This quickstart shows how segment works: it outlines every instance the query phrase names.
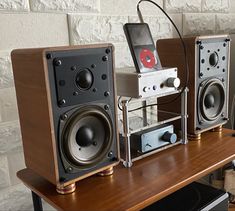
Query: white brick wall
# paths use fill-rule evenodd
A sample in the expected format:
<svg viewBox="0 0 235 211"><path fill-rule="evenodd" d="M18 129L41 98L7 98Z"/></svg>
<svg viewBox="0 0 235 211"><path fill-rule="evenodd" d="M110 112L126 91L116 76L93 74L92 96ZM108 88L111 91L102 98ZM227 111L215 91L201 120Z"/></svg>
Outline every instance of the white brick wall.
<svg viewBox="0 0 235 211"><path fill-rule="evenodd" d="M133 62L125 38L122 27L127 22L139 22L136 13L136 5L139 0L1 0L0 3L0 179L0 211L5 210L32 210L32 205L30 193L20 182L16 177L16 171L25 167L22 148L22 144L20 130L11 64L10 51L17 48L68 45L110 42L115 45L115 61L116 67L133 66ZM198 34L235 33L235 1L228 0L153 0L167 11L183 34L188 36ZM155 41L160 38L172 37L177 36L169 21L163 16L162 12L149 3L143 2L140 7L143 13L145 21L149 23L153 36ZM45 210L53 209L45 203ZM235 69L234 63L232 68Z"/></svg>
<svg viewBox="0 0 235 211"><path fill-rule="evenodd" d="M30 3L32 11L41 12L67 12L65 11L74 12L99 12L100 10L100 1L98 0L56 0L50 1L52 0L47 1L43 0L31 0Z"/></svg>
<svg viewBox="0 0 235 211"><path fill-rule="evenodd" d="M28 12L29 10L29 4L28 0L1 0L0 3L0 11L18 12Z"/></svg>
<svg viewBox="0 0 235 211"><path fill-rule="evenodd" d="M167 11L172 13L183 12L201 12L201 0L189 0L191 1L185 0L165 0L165 7Z"/></svg>
<svg viewBox="0 0 235 211"><path fill-rule="evenodd" d="M187 13L189 14L184 14L183 19L183 34L186 35L199 35L199 34L203 35L210 34L214 34L215 32L215 15L213 14L204 14Z"/></svg>
<svg viewBox="0 0 235 211"><path fill-rule="evenodd" d="M202 0L202 12L228 12L229 10L229 1L227 0Z"/></svg>
<svg viewBox="0 0 235 211"><path fill-rule="evenodd" d="M1 52L0 50L0 89L12 87L14 85L13 78L12 70L11 65L11 61L10 56L8 52Z"/></svg>

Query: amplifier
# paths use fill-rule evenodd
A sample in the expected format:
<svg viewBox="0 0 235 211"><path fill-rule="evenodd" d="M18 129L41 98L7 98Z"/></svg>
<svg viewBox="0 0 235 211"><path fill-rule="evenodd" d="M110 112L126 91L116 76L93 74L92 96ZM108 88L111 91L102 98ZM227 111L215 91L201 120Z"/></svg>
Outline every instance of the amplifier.
<svg viewBox="0 0 235 211"><path fill-rule="evenodd" d="M142 73L137 73L135 68L122 68L116 70L117 93L118 96L130 97L135 98L144 98L164 95L168 93L169 94L172 92L176 91L180 84L180 80L177 76L177 68L165 68L161 70Z"/></svg>
<svg viewBox="0 0 235 211"><path fill-rule="evenodd" d="M175 133L174 134L174 129L173 125L163 125L161 126L155 127L147 130L138 132L139 133L134 133L131 137L131 148L140 152L143 153L162 147L166 145L175 143L177 139L177 137Z"/></svg>

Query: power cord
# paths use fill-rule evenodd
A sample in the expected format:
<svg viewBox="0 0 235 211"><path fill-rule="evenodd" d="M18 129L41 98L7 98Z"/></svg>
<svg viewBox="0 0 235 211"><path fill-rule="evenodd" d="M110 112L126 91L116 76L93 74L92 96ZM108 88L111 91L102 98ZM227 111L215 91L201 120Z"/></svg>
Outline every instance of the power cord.
<svg viewBox="0 0 235 211"><path fill-rule="evenodd" d="M132 112L137 110L145 108L159 105L163 105L171 103L178 99L185 90L187 88L189 80L189 70L188 59L187 55L186 46L181 34L178 29L174 22L170 17L164 10L163 8L153 1L151 0L140 0L137 5L137 13L141 22L143 23L144 22L142 14L139 7L140 7L140 3L146 1L144 2L149 2L153 4L159 8L168 19L174 27L176 31L180 38L184 53L185 72L186 73L185 76L186 81L180 93L174 98L172 100L160 103L151 104L144 106L139 107L128 111L128 112ZM122 108L120 106L119 102L118 102L118 106L121 111L122 111ZM121 97L117 100L120 101Z"/></svg>

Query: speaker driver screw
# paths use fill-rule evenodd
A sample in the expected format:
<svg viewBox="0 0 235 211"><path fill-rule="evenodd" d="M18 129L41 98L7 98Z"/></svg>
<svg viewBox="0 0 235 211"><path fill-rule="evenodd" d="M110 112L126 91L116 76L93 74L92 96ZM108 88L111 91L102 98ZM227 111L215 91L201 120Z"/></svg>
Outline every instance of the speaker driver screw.
<svg viewBox="0 0 235 211"><path fill-rule="evenodd" d="M108 56L103 56L102 59L104 61L108 61Z"/></svg>
<svg viewBox="0 0 235 211"><path fill-rule="evenodd" d="M112 51L108 48L106 50L107 55L108 54Z"/></svg>
<svg viewBox="0 0 235 211"><path fill-rule="evenodd" d="M65 104L66 103L65 99L63 99L59 101L59 105L61 106Z"/></svg>
<svg viewBox="0 0 235 211"><path fill-rule="evenodd" d="M70 69L73 71L77 70L76 69L76 66L72 66Z"/></svg>
<svg viewBox="0 0 235 211"><path fill-rule="evenodd" d="M68 167L67 170L69 172L73 171L73 168L72 167Z"/></svg>
<svg viewBox="0 0 235 211"><path fill-rule="evenodd" d="M65 121L68 117L68 115L66 114L62 115L61 116L61 120Z"/></svg>
<svg viewBox="0 0 235 211"><path fill-rule="evenodd" d="M105 105L104 108L105 110L109 110L109 105Z"/></svg>
<svg viewBox="0 0 235 211"><path fill-rule="evenodd" d="M202 125L204 123L201 121L199 121L199 124Z"/></svg>
<svg viewBox="0 0 235 211"><path fill-rule="evenodd" d="M60 66L62 64L61 60L57 59L54 60L54 65L56 66Z"/></svg>
<svg viewBox="0 0 235 211"><path fill-rule="evenodd" d="M53 54L49 53L47 54L46 55L47 60L48 59L52 59L52 55Z"/></svg>
<svg viewBox="0 0 235 211"><path fill-rule="evenodd" d="M204 48L204 46L200 46L200 49L203 50Z"/></svg>
<svg viewBox="0 0 235 211"><path fill-rule="evenodd" d="M224 80L226 79L222 78L222 82L226 81Z"/></svg>
<svg viewBox="0 0 235 211"><path fill-rule="evenodd" d="M108 153L108 157L112 157L113 156L113 152L111 151Z"/></svg>
<svg viewBox="0 0 235 211"><path fill-rule="evenodd" d="M96 92L97 92L97 90L99 89L95 88L91 91Z"/></svg>
<svg viewBox="0 0 235 211"><path fill-rule="evenodd" d="M110 94L107 90L104 94L105 98L106 97L110 96Z"/></svg>
<svg viewBox="0 0 235 211"><path fill-rule="evenodd" d="M196 43L196 44L200 45L202 43L199 39Z"/></svg>
<svg viewBox="0 0 235 211"><path fill-rule="evenodd" d="M72 95L77 96L78 94L78 92L76 91L72 93L74 94Z"/></svg>
<svg viewBox="0 0 235 211"><path fill-rule="evenodd" d="M203 74L204 73L200 73L199 75L201 79L203 75Z"/></svg>

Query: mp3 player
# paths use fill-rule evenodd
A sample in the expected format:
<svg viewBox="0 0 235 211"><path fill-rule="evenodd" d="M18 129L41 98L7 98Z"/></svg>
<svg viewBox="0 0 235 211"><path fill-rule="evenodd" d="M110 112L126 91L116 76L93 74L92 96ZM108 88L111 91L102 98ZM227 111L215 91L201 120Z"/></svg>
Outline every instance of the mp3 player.
<svg viewBox="0 0 235 211"><path fill-rule="evenodd" d="M153 39L149 28L148 24L144 23L126 23L123 28L124 28L125 35L131 52L135 67L137 72L141 73L146 72L161 70L162 68L159 57L157 53Z"/></svg>

